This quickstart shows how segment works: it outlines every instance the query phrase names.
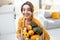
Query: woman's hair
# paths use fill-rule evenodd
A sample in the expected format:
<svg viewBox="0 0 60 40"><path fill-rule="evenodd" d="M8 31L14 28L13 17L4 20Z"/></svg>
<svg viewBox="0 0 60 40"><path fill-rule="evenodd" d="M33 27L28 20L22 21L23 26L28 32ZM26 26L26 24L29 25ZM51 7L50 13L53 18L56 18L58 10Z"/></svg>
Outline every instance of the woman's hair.
<svg viewBox="0 0 60 40"><path fill-rule="evenodd" d="M23 10L23 6L25 5L29 5L30 7L31 12L33 13L34 9L33 4L30 2L28 1L24 3L21 7L21 13Z"/></svg>

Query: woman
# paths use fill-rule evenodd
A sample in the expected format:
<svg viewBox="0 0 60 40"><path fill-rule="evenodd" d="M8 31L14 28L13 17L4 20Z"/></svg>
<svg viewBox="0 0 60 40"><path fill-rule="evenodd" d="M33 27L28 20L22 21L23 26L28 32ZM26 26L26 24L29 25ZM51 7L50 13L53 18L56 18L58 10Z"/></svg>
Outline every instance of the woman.
<svg viewBox="0 0 60 40"><path fill-rule="evenodd" d="M22 36L21 35L21 26L23 28L28 25L32 22L34 22L43 29L44 36L44 40L50 40L50 38L47 31L46 30L43 26L38 20L33 17L33 13L34 11L32 3L27 1L27 2L22 5L21 8L21 12L23 15L23 17L19 19L18 24L18 29L16 33L17 35L18 40L23 40Z"/></svg>

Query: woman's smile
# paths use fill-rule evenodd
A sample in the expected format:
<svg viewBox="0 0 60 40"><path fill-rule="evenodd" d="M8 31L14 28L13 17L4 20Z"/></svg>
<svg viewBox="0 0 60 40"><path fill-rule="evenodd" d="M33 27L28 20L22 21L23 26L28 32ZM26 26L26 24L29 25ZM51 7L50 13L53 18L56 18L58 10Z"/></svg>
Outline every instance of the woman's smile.
<svg viewBox="0 0 60 40"><path fill-rule="evenodd" d="M23 16L27 17L31 14L27 13L22 15L25 15Z"/></svg>

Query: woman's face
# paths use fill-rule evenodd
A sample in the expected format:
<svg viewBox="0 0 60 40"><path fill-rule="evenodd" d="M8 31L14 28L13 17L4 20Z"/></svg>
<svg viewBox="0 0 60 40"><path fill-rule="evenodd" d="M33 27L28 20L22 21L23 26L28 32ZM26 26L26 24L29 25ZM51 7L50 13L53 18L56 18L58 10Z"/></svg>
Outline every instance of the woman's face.
<svg viewBox="0 0 60 40"><path fill-rule="evenodd" d="M22 13L24 17L24 18L29 19L27 18L31 18L32 13L29 5L24 5L23 8Z"/></svg>

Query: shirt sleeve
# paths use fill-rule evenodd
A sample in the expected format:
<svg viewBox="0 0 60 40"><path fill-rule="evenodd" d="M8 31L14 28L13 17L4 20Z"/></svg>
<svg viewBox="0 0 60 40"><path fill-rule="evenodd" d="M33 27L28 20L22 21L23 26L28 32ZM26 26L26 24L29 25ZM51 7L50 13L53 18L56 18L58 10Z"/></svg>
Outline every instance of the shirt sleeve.
<svg viewBox="0 0 60 40"><path fill-rule="evenodd" d="M16 32L16 36L19 37L21 34L21 20L19 18L18 23L18 27Z"/></svg>

